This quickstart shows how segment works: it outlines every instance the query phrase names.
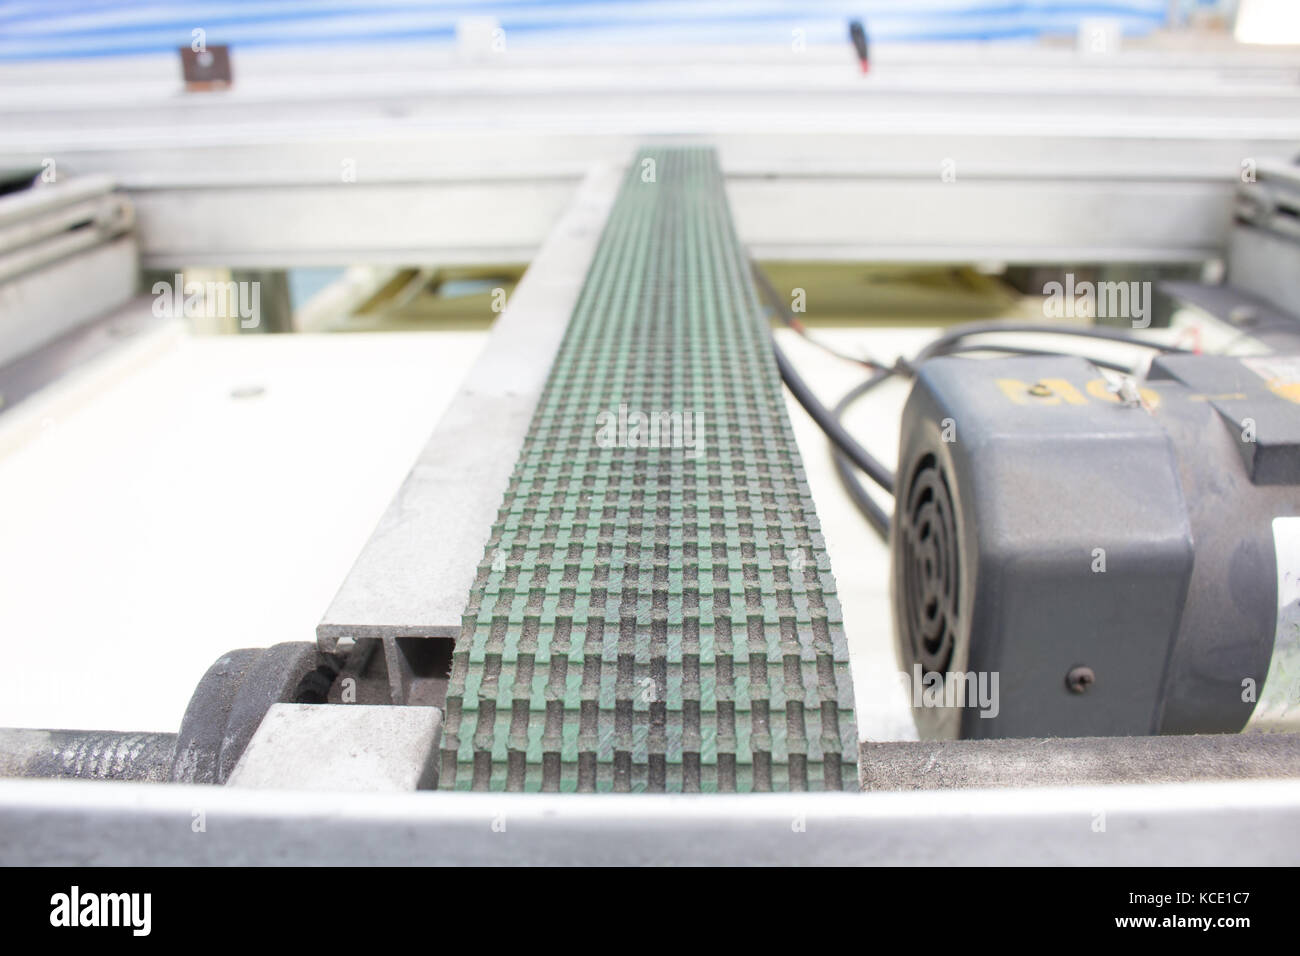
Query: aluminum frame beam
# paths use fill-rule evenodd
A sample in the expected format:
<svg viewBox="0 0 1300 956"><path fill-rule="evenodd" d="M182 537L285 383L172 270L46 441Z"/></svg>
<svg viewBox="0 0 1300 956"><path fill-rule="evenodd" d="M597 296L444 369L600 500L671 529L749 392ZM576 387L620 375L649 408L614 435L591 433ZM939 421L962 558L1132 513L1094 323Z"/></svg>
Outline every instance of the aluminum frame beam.
<svg viewBox="0 0 1300 956"><path fill-rule="evenodd" d="M340 638L455 637L460 634L462 612L531 419L584 281L599 238L621 180L620 168L602 165L594 168L519 284L493 330L486 349L468 375L317 627L318 644L325 653L333 650Z"/></svg>
<svg viewBox="0 0 1300 956"><path fill-rule="evenodd" d="M293 54L241 53L238 86L222 95L180 95L174 61L148 58L135 67L115 63L0 68L0 163L35 165L54 158L65 168L106 172L122 182L138 209L145 267L523 262L532 258L591 162L620 162L643 142L709 144L719 150L741 239L763 258L899 261L1194 261L1217 255L1225 245L1230 195L1245 162L1300 152L1300 56L1287 51L1128 51L1096 59L1047 48L884 50L870 78L856 76L846 48L787 50L588 51L581 60L523 51L486 64L466 64L424 49L342 54L331 72Z"/></svg>
<svg viewBox="0 0 1300 956"><path fill-rule="evenodd" d="M1293 865L1300 857L1300 780L1162 785L850 794L636 795L522 794L348 794L106 782L16 780L0 782L0 863L7 865L762 865L1167 865Z"/></svg>

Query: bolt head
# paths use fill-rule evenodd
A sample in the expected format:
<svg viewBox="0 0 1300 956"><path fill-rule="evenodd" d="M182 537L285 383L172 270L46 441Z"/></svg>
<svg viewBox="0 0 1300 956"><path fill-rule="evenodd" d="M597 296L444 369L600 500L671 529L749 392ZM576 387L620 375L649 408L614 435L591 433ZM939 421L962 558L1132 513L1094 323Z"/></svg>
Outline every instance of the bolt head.
<svg viewBox="0 0 1300 956"><path fill-rule="evenodd" d="M1073 667L1067 674L1065 681L1067 687L1072 693L1081 694L1087 692L1096 680L1096 675L1090 667L1084 666Z"/></svg>

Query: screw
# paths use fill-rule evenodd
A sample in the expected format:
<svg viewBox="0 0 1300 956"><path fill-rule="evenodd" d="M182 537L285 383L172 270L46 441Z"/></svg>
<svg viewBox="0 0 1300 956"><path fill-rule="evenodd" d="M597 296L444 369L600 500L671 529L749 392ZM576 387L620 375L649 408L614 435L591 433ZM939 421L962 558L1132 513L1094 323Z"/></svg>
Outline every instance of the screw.
<svg viewBox="0 0 1300 956"><path fill-rule="evenodd" d="M1088 666L1079 666L1071 669L1066 676L1065 681L1067 688L1072 692L1078 694L1085 693L1095 683L1096 677L1094 671Z"/></svg>

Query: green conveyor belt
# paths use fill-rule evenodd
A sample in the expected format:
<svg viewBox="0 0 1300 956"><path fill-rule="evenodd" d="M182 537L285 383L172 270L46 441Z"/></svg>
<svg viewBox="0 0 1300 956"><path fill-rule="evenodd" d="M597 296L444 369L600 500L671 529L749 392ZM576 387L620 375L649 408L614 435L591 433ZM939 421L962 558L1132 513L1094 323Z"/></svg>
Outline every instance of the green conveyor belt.
<svg viewBox="0 0 1300 956"><path fill-rule="evenodd" d="M835 587L744 251L735 235L714 153L704 148L655 148L637 155L614 205L516 466L469 600L454 655L443 739L440 784L443 789L585 791L746 791L856 788L856 745L851 678Z"/></svg>

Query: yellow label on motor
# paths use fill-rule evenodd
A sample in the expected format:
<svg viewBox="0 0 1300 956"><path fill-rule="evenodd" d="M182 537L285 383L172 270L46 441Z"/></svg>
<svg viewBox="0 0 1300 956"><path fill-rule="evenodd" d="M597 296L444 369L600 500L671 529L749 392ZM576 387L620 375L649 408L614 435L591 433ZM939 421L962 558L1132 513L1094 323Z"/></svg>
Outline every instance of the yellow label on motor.
<svg viewBox="0 0 1300 956"><path fill-rule="evenodd" d="M1044 378L1031 383L1009 378L997 378L995 382L1004 395L1016 404L1025 405L1033 404L1052 405L1089 405L1089 395L1094 399L1117 404L1121 399L1109 388L1109 382L1103 378L1093 379L1084 386L1087 396L1067 380L1058 378ZM1149 410L1159 403L1159 394L1150 388L1140 388L1139 393L1143 403Z"/></svg>

